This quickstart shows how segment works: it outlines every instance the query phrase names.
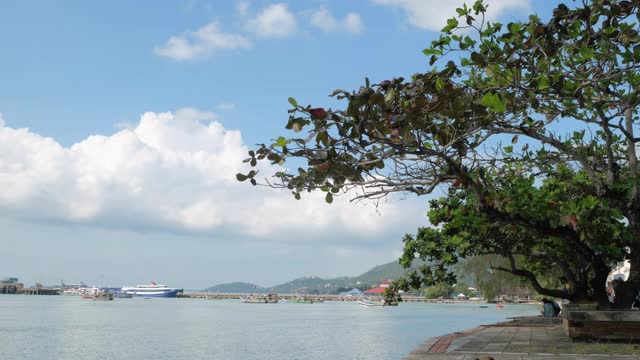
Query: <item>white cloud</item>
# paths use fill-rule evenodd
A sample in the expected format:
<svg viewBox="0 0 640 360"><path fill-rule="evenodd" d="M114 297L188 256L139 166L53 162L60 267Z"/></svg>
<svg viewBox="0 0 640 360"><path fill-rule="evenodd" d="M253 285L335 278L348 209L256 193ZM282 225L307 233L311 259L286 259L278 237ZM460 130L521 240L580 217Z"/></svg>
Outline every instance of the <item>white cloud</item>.
<svg viewBox="0 0 640 360"><path fill-rule="evenodd" d="M356 13L348 13L341 21L336 19L326 8L323 7L310 14L310 24L326 32L339 31L346 31L355 34L361 33L363 29L363 24L360 15Z"/></svg>
<svg viewBox="0 0 640 360"><path fill-rule="evenodd" d="M292 35L296 32L298 27L296 18L294 14L290 12L287 5L283 3L278 3L276 4L271 4L258 13L255 17L248 22L247 28L257 36L267 38L284 38Z"/></svg>
<svg viewBox="0 0 640 360"><path fill-rule="evenodd" d="M241 0L236 3L236 9L239 15L243 17L248 15L250 5L248 1L245 1Z"/></svg>
<svg viewBox="0 0 640 360"><path fill-rule="evenodd" d="M219 27L218 23L214 21L195 31L191 32L186 32L179 36L171 36L164 45L155 48L156 55L168 57L177 60L191 60L208 56L218 51L223 50L248 49L252 46L251 41L243 35L222 32Z"/></svg>
<svg viewBox="0 0 640 360"><path fill-rule="evenodd" d="M242 162L248 150L239 131L225 129L214 113L188 108L164 113L146 112L138 122L109 136L93 135L69 147L64 147L53 139L41 136L29 130L8 127L0 117L0 189L0 215L6 218L52 221L122 229L150 229L183 233L226 234L230 236L250 236L274 239L287 238L316 238L324 233L360 234L360 238L379 237L394 227L422 224L424 210L405 202L383 204L381 217L374 207L348 203L348 198L338 197L331 206L324 203L322 193L305 194L302 201L296 201L289 193L256 187L235 181L235 173L249 170ZM274 168L264 167L259 170L265 177L273 173Z"/></svg>
<svg viewBox="0 0 640 360"><path fill-rule="evenodd" d="M343 22L344 27L350 32L355 34L363 32L362 31L364 26L362 21L360 15L356 13L348 13Z"/></svg>
<svg viewBox="0 0 640 360"><path fill-rule="evenodd" d="M461 7L465 2L472 5L473 1L467 0L384 0L372 0L375 4L386 5L402 9L406 14L409 23L413 26L424 29L435 31L440 31L446 24L447 19L457 16L455 9ZM521 11L526 12L531 10L531 0L488 0L488 5L487 18L492 21L508 11Z"/></svg>
<svg viewBox="0 0 640 360"><path fill-rule="evenodd" d="M232 103L221 103L217 105L218 108L224 110L232 110L236 108L236 104Z"/></svg>

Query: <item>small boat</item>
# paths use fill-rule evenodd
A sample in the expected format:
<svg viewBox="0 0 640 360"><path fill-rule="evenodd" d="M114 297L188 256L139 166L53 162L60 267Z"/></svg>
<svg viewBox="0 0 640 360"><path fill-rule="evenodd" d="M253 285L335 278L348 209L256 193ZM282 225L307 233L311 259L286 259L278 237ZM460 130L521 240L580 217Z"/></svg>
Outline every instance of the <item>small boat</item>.
<svg viewBox="0 0 640 360"><path fill-rule="evenodd" d="M103 291L105 292L101 292L93 296L93 300L108 301L112 301L114 298L114 293L109 291Z"/></svg>
<svg viewBox="0 0 640 360"><path fill-rule="evenodd" d="M486 305L482 305L478 307L482 308L488 308L488 306Z"/></svg>
<svg viewBox="0 0 640 360"><path fill-rule="evenodd" d="M94 297L95 296L85 295L81 297L84 299L93 299Z"/></svg>
<svg viewBox="0 0 640 360"><path fill-rule="evenodd" d="M385 305L384 301L374 302L366 300L359 300L357 301L361 306L368 307L378 307L385 306Z"/></svg>
<svg viewBox="0 0 640 360"><path fill-rule="evenodd" d="M506 306L499 304L498 305L497 303L496 308L503 308Z"/></svg>

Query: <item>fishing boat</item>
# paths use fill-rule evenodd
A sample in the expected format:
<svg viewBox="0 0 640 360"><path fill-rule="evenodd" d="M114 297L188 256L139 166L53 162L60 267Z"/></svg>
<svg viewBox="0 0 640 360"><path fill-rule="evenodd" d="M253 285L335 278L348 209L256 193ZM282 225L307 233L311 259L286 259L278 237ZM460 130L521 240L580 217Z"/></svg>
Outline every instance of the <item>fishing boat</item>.
<svg viewBox="0 0 640 360"><path fill-rule="evenodd" d="M109 291L102 291L104 292L100 292L93 296L93 300L108 301L112 301L114 298L114 293Z"/></svg>
<svg viewBox="0 0 640 360"><path fill-rule="evenodd" d="M159 285L154 282L150 284L146 285L138 285L134 287L123 287L121 290L122 293L127 294L138 297L176 297L178 294L183 292L183 289L174 288L170 288L165 285Z"/></svg>
<svg viewBox="0 0 640 360"><path fill-rule="evenodd" d="M248 296L244 298L241 298L241 302L243 303L256 304L262 304L267 303L266 299L264 297L260 296Z"/></svg>
<svg viewBox="0 0 640 360"><path fill-rule="evenodd" d="M361 306L368 307L378 307L385 306L385 305L384 301L382 301L374 302L362 299L357 301Z"/></svg>

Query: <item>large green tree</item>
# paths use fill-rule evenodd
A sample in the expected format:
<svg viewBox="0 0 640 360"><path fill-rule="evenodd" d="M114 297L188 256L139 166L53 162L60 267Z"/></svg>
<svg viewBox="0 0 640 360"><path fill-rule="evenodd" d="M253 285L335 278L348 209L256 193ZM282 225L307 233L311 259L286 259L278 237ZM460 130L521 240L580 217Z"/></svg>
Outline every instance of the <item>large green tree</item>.
<svg viewBox="0 0 640 360"><path fill-rule="evenodd" d="M561 3L546 22L532 14L527 21L504 24L485 22L486 6L481 0L457 10L457 17L450 19L441 36L425 52L433 69L407 79L397 78L372 84L368 81L357 91L338 90L332 95L347 102L346 110L336 110L300 105L292 98L288 128L296 132L308 129L304 138L281 138L250 151L247 161L254 167L260 159L284 166L290 158L302 160L303 167L280 171L267 184L288 189L299 199L304 191L324 190L328 203L338 194L349 193L355 199L378 199L400 191L423 195L445 192L445 197L431 202L430 223L436 227L420 229L416 236L406 236L403 263L409 263L415 256L435 260L399 285L406 287L452 279L450 266L464 256L491 254L504 256L510 265L496 267L526 279L542 294L579 301L595 301L607 306L603 283L615 261L631 260L630 278L617 289L617 306L628 307L640 286L640 198L636 152L640 75L640 1L587 0L572 8ZM561 288L544 287L538 278L542 273L557 272L566 284ZM237 179L256 183L257 171L237 175Z"/></svg>

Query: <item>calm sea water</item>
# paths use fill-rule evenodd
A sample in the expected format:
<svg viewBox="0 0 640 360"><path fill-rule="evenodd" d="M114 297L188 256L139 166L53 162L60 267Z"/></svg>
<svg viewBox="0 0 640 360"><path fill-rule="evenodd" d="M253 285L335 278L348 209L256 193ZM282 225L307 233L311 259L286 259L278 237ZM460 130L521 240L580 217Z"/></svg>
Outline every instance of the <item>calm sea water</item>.
<svg viewBox="0 0 640 360"><path fill-rule="evenodd" d="M538 306L510 305L503 309L481 308L477 305L401 303L399 307L366 308L353 303L291 304L243 304L238 301L223 301L196 299L119 299L109 302L86 300L79 297L0 295L0 358L5 360L42 359L255 359L265 360L286 359L400 359L427 338L502 320L507 317L536 314L539 310Z"/></svg>

